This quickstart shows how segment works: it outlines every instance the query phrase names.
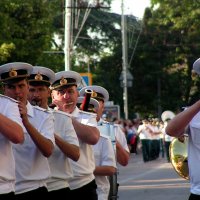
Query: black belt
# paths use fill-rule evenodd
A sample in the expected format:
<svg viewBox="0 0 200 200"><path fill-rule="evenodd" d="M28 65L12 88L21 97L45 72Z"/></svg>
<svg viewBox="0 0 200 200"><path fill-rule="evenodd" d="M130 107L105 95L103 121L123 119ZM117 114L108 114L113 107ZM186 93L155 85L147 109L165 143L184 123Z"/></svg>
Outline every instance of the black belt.
<svg viewBox="0 0 200 200"><path fill-rule="evenodd" d="M190 200L200 200L200 195L194 194L191 193L189 199Z"/></svg>

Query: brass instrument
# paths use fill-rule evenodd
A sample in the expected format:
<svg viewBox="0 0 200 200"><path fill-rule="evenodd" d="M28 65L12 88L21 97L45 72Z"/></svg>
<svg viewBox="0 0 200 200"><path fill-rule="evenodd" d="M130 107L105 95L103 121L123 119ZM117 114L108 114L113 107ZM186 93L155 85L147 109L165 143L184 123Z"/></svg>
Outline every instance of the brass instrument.
<svg viewBox="0 0 200 200"><path fill-rule="evenodd" d="M169 148L170 158L171 163L175 170L179 175L185 179L189 180L189 176L188 159L188 136L186 135L184 135L183 138L174 138L171 143Z"/></svg>
<svg viewBox="0 0 200 200"><path fill-rule="evenodd" d="M175 115L172 111L166 110L168 111L164 111L161 115L161 118L163 122L168 121L166 120L170 120L175 117Z"/></svg>
<svg viewBox="0 0 200 200"><path fill-rule="evenodd" d="M169 149L170 161L173 167L178 174L183 178L189 180L189 176L188 159L188 135L183 135L183 136L179 138L175 138L171 141ZM172 111L166 110L168 111L164 111L161 116L162 121L165 122L174 118L175 116L175 115Z"/></svg>
<svg viewBox="0 0 200 200"><path fill-rule="evenodd" d="M93 92L92 90L88 89L86 89L85 92L85 96L83 101L80 107L80 109L84 111L88 111L89 104L91 96Z"/></svg>

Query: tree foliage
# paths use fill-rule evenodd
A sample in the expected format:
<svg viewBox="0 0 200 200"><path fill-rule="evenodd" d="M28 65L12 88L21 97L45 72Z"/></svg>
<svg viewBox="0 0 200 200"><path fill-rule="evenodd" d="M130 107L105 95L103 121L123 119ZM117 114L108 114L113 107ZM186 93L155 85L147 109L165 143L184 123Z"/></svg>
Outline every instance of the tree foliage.
<svg viewBox="0 0 200 200"><path fill-rule="evenodd" d="M9 49L6 55L1 59L3 62L8 61L6 62L19 61L28 62L34 65L39 64L44 64L40 62L44 56L44 51L50 49L52 45L52 39L54 33L52 23L53 18L52 17L53 10L52 5L49 1L43 0L32 0L28 1L24 0L16 0L14 1L4 0L0 2L0 17L1 21L0 26L1 31L0 34L0 43L5 45L0 47L2 47L4 52ZM12 48L9 48L10 44L12 44Z"/></svg>
<svg viewBox="0 0 200 200"><path fill-rule="evenodd" d="M132 87L128 89L128 98L129 118L134 117L134 113L138 112L143 116L153 115L159 117L164 110L171 110L177 113L182 106L190 105L200 97L198 92L200 85L200 81L198 76L191 76L192 64L199 56L200 36L200 9L199 11L200 2L195 0L151 0L152 4L150 8L146 8L144 17L142 21L132 16L127 16L128 66L130 71L134 78ZM65 40L64 25L64 0L17 0L13 1L7 0L1 0L0 5L0 64L17 61L28 62L34 65L46 66L57 72L64 69L64 52L63 52ZM88 17L85 21L86 9L76 7L71 8L74 25L71 29L72 39L75 43L71 45L71 69L80 72L87 72L89 69L93 75L93 84L101 85L107 89L110 95L110 100L121 106L121 112L123 117L123 88L121 88L119 78L122 71L122 40L121 15L109 12L109 8L102 8L98 7L90 10ZM106 0L106 5L110 6L111 0ZM55 40L55 35L61 40ZM81 22L84 22L81 30ZM75 0L74 3L79 2Z"/></svg>
<svg viewBox="0 0 200 200"><path fill-rule="evenodd" d="M151 56L151 60L158 61L154 65L159 65L161 81L161 105L164 110L169 109L175 111L179 110L182 105L186 106L190 104L194 101L192 96L194 93L193 84L191 77L191 71L193 62L199 57L199 46L200 42L199 33L199 22L197 22L200 14L199 9L200 2L187 0L181 1L177 0L173 1L169 0L163 1L152 1L153 8L149 9L146 9L144 20L144 29L143 33L148 37L147 39L152 45L154 54L159 55L160 59L156 59ZM156 10L154 6L158 6ZM192 90L193 94L190 94Z"/></svg>

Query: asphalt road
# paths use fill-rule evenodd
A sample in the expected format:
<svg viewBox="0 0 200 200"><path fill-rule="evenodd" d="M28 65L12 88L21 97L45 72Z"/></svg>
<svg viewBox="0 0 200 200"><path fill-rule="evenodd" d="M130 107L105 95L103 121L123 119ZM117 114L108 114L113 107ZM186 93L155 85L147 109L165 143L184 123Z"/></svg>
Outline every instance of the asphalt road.
<svg viewBox="0 0 200 200"><path fill-rule="evenodd" d="M142 159L141 151L138 155L131 154L131 158L128 166L124 167L118 166L119 168L118 181L119 185L118 200L142 200L146 199L151 200L155 200L159 199L164 200L187 200L189 195L189 190L190 186L189 181L184 179L178 175L171 164L167 162L165 158L160 158L156 160L144 163Z"/></svg>

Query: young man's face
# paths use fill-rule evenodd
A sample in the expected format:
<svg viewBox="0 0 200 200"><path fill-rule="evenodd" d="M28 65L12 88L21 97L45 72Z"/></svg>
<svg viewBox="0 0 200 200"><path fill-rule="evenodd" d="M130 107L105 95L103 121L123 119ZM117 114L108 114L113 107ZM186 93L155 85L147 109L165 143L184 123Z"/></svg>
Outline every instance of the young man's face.
<svg viewBox="0 0 200 200"><path fill-rule="evenodd" d="M68 113L72 113L76 107L77 101L79 94L76 86L69 86L69 87L57 89L52 91L52 103L56 105L57 105L58 109Z"/></svg>
<svg viewBox="0 0 200 200"><path fill-rule="evenodd" d="M27 96L29 92L29 87L28 83L26 79L22 79L24 80L21 80L17 82L5 84L3 88L4 92L4 96L5 95L12 98L22 102L26 104L27 102Z"/></svg>
<svg viewBox="0 0 200 200"><path fill-rule="evenodd" d="M97 111L97 121L99 121L102 116L104 109L104 101L98 100L99 104L99 107Z"/></svg>
<svg viewBox="0 0 200 200"><path fill-rule="evenodd" d="M48 107L48 99L50 96L50 90L47 86L43 85L39 85L35 86L30 85L29 87L29 91L28 98L29 102L33 105L36 105L41 107L45 109L49 108Z"/></svg>

